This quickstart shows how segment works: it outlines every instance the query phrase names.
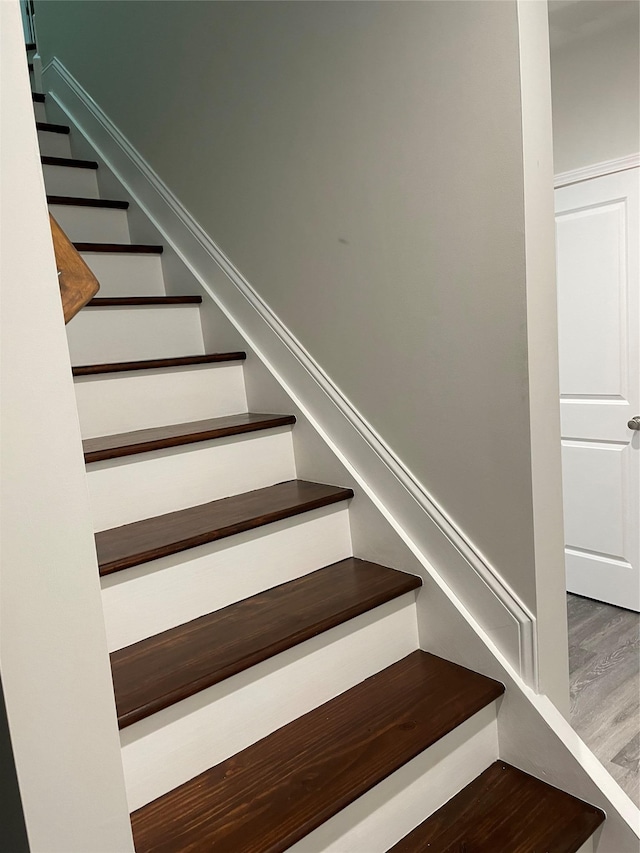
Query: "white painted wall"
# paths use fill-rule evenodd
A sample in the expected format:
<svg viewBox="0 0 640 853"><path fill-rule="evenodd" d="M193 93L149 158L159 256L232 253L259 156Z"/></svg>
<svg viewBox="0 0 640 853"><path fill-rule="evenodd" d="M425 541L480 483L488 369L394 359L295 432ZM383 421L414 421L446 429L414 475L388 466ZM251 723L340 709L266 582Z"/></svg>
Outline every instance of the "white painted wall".
<svg viewBox="0 0 640 853"><path fill-rule="evenodd" d="M640 152L640 5L633 0L584 0L571 4L551 0L549 4L552 35L552 75L555 173L559 173Z"/></svg>
<svg viewBox="0 0 640 853"><path fill-rule="evenodd" d="M115 712L77 416L37 144L18 0L0 2L2 224L1 404L2 550L0 620L0 666L9 726L31 853L125 853L133 850L126 803Z"/></svg>

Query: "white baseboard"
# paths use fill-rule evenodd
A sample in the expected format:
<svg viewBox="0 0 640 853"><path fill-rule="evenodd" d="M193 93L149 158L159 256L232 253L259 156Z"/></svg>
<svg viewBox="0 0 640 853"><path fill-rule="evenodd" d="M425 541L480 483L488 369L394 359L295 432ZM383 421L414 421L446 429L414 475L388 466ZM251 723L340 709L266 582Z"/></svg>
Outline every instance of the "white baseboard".
<svg viewBox="0 0 640 853"><path fill-rule="evenodd" d="M197 279L239 331L367 494L432 574L434 561L439 575L525 681L537 688L536 619L476 546L467 537L327 375L224 254L104 112L56 57L44 72L47 90L147 215Z"/></svg>
<svg viewBox="0 0 640 853"><path fill-rule="evenodd" d="M555 189L571 184L638 167L640 166L640 154L634 154L602 162L556 174L554 178Z"/></svg>

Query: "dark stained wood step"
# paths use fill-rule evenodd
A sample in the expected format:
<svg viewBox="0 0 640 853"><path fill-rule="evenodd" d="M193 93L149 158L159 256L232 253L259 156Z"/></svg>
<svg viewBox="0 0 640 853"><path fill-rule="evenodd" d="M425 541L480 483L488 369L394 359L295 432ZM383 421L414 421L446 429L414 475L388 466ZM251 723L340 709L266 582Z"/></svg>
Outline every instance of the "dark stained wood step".
<svg viewBox="0 0 640 853"><path fill-rule="evenodd" d="M464 789L393 847L389 853L435 853L439 851L466 851L473 853L530 853L537 851L548 853L576 853L606 817L600 810L541 781L499 760L492 765Z"/></svg>
<svg viewBox="0 0 640 853"><path fill-rule="evenodd" d="M125 201L88 198L67 196L47 195L47 203L53 205L81 206L88 207L116 209L126 210L129 206L129 202Z"/></svg>
<svg viewBox="0 0 640 853"><path fill-rule="evenodd" d="M45 95L42 93L32 92L32 100L33 102L44 103L45 101Z"/></svg>
<svg viewBox="0 0 640 853"><path fill-rule="evenodd" d="M502 694L502 684L422 651L417 651L398 662L132 814L132 824L136 853L168 853L213 850L219 853L281 853Z"/></svg>
<svg viewBox="0 0 640 853"><path fill-rule="evenodd" d="M112 307L135 306L171 305L202 304L202 297L197 295L184 296L148 296L126 297L95 297L87 303L87 307Z"/></svg>
<svg viewBox="0 0 640 853"><path fill-rule="evenodd" d="M100 571L102 576L133 566L246 531L318 508L352 498L354 493L349 489L297 480L292 480L275 485L121 526L96 533L95 537Z"/></svg>
<svg viewBox="0 0 640 853"><path fill-rule="evenodd" d="M163 245L135 244L130 244L83 242L74 242L74 245L78 252L114 253L125 254L162 254L163 250Z"/></svg>
<svg viewBox="0 0 640 853"><path fill-rule="evenodd" d="M125 433L88 439L83 440L85 462L89 463L173 447L295 424L295 416L269 414L241 413L234 415L133 431Z"/></svg>
<svg viewBox="0 0 640 853"><path fill-rule="evenodd" d="M63 125L50 123L48 122L36 121L36 127L38 131L51 132L61 134L70 134L70 127Z"/></svg>
<svg viewBox="0 0 640 853"><path fill-rule="evenodd" d="M72 372L75 377L142 370L169 369L177 367L202 365L246 360L246 353L242 351L219 353L168 358L106 363L76 366L72 367Z"/></svg>
<svg viewBox="0 0 640 853"><path fill-rule="evenodd" d="M98 163L94 161L85 160L73 158L56 157L45 155L41 155L41 161L42 165L58 166L72 168L92 169L97 171L98 167Z"/></svg>
<svg viewBox="0 0 640 853"><path fill-rule="evenodd" d="M349 558L142 641L110 654L119 726L123 728L315 636L419 587L420 578L364 561Z"/></svg>

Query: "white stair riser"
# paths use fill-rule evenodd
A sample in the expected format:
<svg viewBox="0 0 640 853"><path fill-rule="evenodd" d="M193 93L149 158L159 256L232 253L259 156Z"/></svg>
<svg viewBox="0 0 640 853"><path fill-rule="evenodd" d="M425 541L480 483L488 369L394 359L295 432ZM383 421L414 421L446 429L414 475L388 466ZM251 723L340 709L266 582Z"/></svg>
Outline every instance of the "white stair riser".
<svg viewBox="0 0 640 853"><path fill-rule="evenodd" d="M326 822L289 849L289 853L384 853L467 785L498 758L498 741L495 703L491 703Z"/></svg>
<svg viewBox="0 0 640 853"><path fill-rule="evenodd" d="M66 205L49 205L49 210L68 236L72 242L98 242L131 243L126 210L103 208L96 208ZM112 295L103 293L102 281L100 295ZM123 295L139 295L137 294L119 294Z"/></svg>
<svg viewBox="0 0 640 853"><path fill-rule="evenodd" d="M71 151L69 134L62 134L49 131L38 131L38 135L39 147L41 155L71 158Z"/></svg>
<svg viewBox="0 0 640 853"><path fill-rule="evenodd" d="M131 810L143 805L239 751L402 658L418 647L414 593L409 593L274 657L123 730L121 734L122 753L128 801Z"/></svg>
<svg viewBox="0 0 640 853"><path fill-rule="evenodd" d="M148 254L133 255L91 252L93 253L82 253L83 258L100 282L100 296L108 297L123 296L147 296L166 295L161 259L160 256ZM105 237L98 242L106 241Z"/></svg>
<svg viewBox="0 0 640 853"><path fill-rule="evenodd" d="M95 529L102 530L275 484L296 478L291 428L283 428L150 452L120 459L94 463L87 466L87 477Z"/></svg>
<svg viewBox="0 0 640 853"><path fill-rule="evenodd" d="M341 504L316 510L212 543L101 578L103 606L109 650L113 651L251 596L351 556L352 549L347 504Z"/></svg>
<svg viewBox="0 0 640 853"><path fill-rule="evenodd" d="M90 198L98 198L99 194L96 174L96 170L75 167L44 165L43 170L46 191L48 195L57 195L76 196Z"/></svg>
<svg viewBox="0 0 640 853"><path fill-rule="evenodd" d="M205 352L198 305L170 305L169 306L94 308L87 308L78 314L66 328L72 365L145 359L168 358L191 355L201 355Z"/></svg>
<svg viewBox="0 0 640 853"><path fill-rule="evenodd" d="M242 361L171 369L143 370L75 378L75 389L82 433L85 438L245 412L247 407Z"/></svg>
<svg viewBox="0 0 640 853"><path fill-rule="evenodd" d="M47 122L46 108L45 104L40 102L33 102L34 113L36 121L40 121Z"/></svg>

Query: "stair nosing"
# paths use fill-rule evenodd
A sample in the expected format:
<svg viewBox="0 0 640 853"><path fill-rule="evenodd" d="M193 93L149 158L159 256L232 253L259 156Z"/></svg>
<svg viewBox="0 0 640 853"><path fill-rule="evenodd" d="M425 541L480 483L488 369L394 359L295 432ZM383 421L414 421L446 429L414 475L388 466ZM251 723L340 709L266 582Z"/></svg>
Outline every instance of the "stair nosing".
<svg viewBox="0 0 640 853"><path fill-rule="evenodd" d="M563 827L563 832L571 835L563 840L562 852L568 853L579 849L605 819L605 814L602 810L552 785L501 760L496 760L466 786L388 849L387 853L421 853L426 844L434 849L443 849L438 844L447 843L446 850L452 850L451 842L457 846L465 843L463 839L437 838L429 831L432 826L437 832L440 827L444 827L445 834L451 826L451 814L455 809L458 827L471 824L484 826L487 832L486 819L490 800L497 789L502 795L502 802L511 815L523 810L523 806L509 801L509 794L516 788L525 784L530 787L525 811L531 816L531 799L538 800L543 792L547 799L545 815L549 807L548 801L554 790L565 809L570 802L581 808L582 814L574 813L570 819L572 825ZM486 849L489 842L495 843L498 839L487 837L481 840L468 837L469 849ZM536 840L544 845L533 849L549 850L549 838ZM509 782L509 791L500 792L501 778ZM531 849L531 840L527 838L525 843L527 853ZM523 844L519 844L517 853L526 853ZM552 850L560 852L557 837ZM540 830L540 815L533 817ZM579 827L574 825L578 819L583 825ZM547 820L547 832L552 831Z"/></svg>
<svg viewBox="0 0 640 853"><path fill-rule="evenodd" d="M70 127L68 126L48 122L36 121L36 127L37 131L54 133L68 135L70 134Z"/></svg>
<svg viewBox="0 0 640 853"><path fill-rule="evenodd" d="M139 565L252 530L317 509L329 506L353 498L354 494L350 488L337 487L297 480L291 480L251 492L219 499L192 507L163 514L95 533L100 577L103 577ZM237 500L287 486L301 483L307 486L323 487L333 490L322 495L291 502L281 507L258 515L253 513L237 520L217 527L212 527L153 546L140 548L110 559L100 558L100 544L110 537L114 538L125 530L129 532L135 527L144 534L144 528L161 522L165 528L178 518L188 518L189 514L195 515L206 508L220 507L223 502Z"/></svg>
<svg viewBox="0 0 640 853"><path fill-rule="evenodd" d="M32 90L31 95L32 93L32 101L35 102L40 103L44 103L45 101L45 94L43 93L33 92Z"/></svg>
<svg viewBox="0 0 640 853"><path fill-rule="evenodd" d="M151 359L122 362L114 362L72 366L72 373L74 377L88 376L145 370L164 369L240 361L245 361L247 352L241 351L234 352L187 356L171 358Z"/></svg>
<svg viewBox="0 0 640 853"><path fill-rule="evenodd" d="M122 729L204 690L329 630L377 608L384 604L418 589L422 583L420 577L353 558L348 558L254 595L209 614L204 615L152 637L111 653L115 692L118 696L118 666L120 661L162 637L179 636L199 623L201 627L208 623L222 623L230 613L237 613L264 602L263 607L277 607L279 595L288 595L293 587L303 588L329 572L363 572L385 574L389 585L366 596L362 593L357 601L335 603L331 611L301 625L290 626L266 645L255 639L255 647L242 653L217 668L155 696L145 702L118 714L118 726ZM251 613L246 618L256 624L264 614ZM148 666L162 666L161 651L155 660L148 661Z"/></svg>
<svg viewBox="0 0 640 853"><path fill-rule="evenodd" d="M52 195L47 195L47 203L50 205L69 206L92 207L108 209L120 209L125 210L129 208L129 201L109 200L80 197Z"/></svg>
<svg viewBox="0 0 640 853"><path fill-rule="evenodd" d="M261 419L232 425L204 428L200 430L187 431L170 437L153 439L149 437L135 442L135 434L149 434L153 429L142 429L114 435L83 440L84 447L103 438L113 439L120 435L123 441L122 445L95 450L84 450L85 464L131 456L158 450L198 443L238 435L274 429L278 427L294 425L296 421L295 415L281 415L262 413L247 413ZM224 416L224 417L201 420L175 425L187 428L219 421L227 421L235 416ZM128 436L130 443L125 443Z"/></svg>
<svg viewBox="0 0 640 853"><path fill-rule="evenodd" d="M85 241L72 242L78 252L83 253L120 254L163 254L163 245L145 244L117 243L104 243Z"/></svg>
<svg viewBox="0 0 640 853"><path fill-rule="evenodd" d="M137 853L152 853L158 832L175 849L193 849L193 831L199 832L202 849L242 850L246 853L281 853L370 790L504 694L503 684L419 649L362 682L135 811L131 815ZM234 813L234 827L224 833L223 815ZM266 815L271 817L260 825L256 823ZM162 826L157 820L160 813L165 817ZM428 712L432 705L438 713Z"/></svg>
<svg viewBox="0 0 640 853"><path fill-rule="evenodd" d="M42 165L57 166L68 168L77 168L91 170L98 170L98 163L95 161L86 160L74 158L58 157L47 155L42 155L40 157Z"/></svg>
<svg viewBox="0 0 640 853"><path fill-rule="evenodd" d="M202 297L198 295L186 295L182 296L146 296L124 297L94 297L87 303L85 307L90 308L115 307L134 307L157 306L193 305L202 303Z"/></svg>

